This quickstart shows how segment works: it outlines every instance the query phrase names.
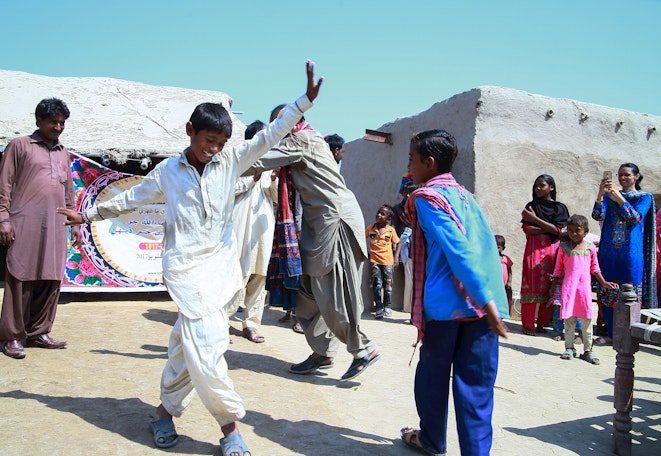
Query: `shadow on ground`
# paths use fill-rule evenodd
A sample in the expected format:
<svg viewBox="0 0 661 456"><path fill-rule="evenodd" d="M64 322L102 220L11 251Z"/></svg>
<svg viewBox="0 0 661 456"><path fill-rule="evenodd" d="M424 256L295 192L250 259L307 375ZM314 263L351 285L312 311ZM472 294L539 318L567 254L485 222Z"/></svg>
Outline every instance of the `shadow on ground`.
<svg viewBox="0 0 661 456"><path fill-rule="evenodd" d="M119 437L150 448L154 447L152 434L148 426L154 406L136 398L119 399L104 397L49 396L17 390L5 392L0 392L0 397L18 400L35 400L52 409L75 415L96 427L118 435ZM179 443L176 448L178 453L211 455L216 447L206 442L201 442L180 434Z"/></svg>
<svg viewBox="0 0 661 456"><path fill-rule="evenodd" d="M595 454L606 454L611 450L613 427L613 414L570 420L547 425L522 429L521 428L505 427L503 429L518 435L536 439L540 441L560 447L580 455ZM642 399L634 399L634 405L631 414L633 421L632 439L633 445L633 454L644 455L659 454L661 435L661 403ZM613 396L600 396L596 399L613 403ZM577 407L581 406L577 402Z"/></svg>
<svg viewBox="0 0 661 456"><path fill-rule="evenodd" d="M288 420L274 419L269 415L249 410L244 421L254 427L254 433L298 454L321 456L328 456L342 454L346 454L347 448L351 448L351 456L369 456L377 454L402 454L398 451L390 452L398 449L393 447L393 441L378 435L357 431L350 428L328 425L322 422L306 420L292 422Z"/></svg>

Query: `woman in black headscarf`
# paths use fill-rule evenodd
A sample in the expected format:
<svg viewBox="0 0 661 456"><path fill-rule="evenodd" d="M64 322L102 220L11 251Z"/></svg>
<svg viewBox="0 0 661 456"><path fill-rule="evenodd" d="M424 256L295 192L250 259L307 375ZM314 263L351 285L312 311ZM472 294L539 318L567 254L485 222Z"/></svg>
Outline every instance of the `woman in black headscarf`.
<svg viewBox="0 0 661 456"><path fill-rule="evenodd" d="M559 243L559 235L569 216L566 206L556 200L556 185L552 176L544 174L537 177L533 186L532 201L528 202L522 212L522 228L527 238L523 261L521 291L521 314L523 333L529 335L535 335L536 330L540 332L545 332L544 327L549 325L552 311L551 307L547 306L551 284L550 280ZM535 316L537 312L537 326L535 329Z"/></svg>

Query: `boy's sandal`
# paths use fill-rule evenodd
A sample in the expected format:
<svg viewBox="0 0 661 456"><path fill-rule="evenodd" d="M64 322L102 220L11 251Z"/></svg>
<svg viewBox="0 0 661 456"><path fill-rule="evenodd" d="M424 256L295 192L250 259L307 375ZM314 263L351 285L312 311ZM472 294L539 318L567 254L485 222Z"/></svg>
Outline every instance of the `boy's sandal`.
<svg viewBox="0 0 661 456"><path fill-rule="evenodd" d="M165 417L158 420L150 421L149 426L153 433L153 440L156 447L161 448L168 448L172 447L178 443L178 436L174 425L172 419L168 417Z"/></svg>
<svg viewBox="0 0 661 456"><path fill-rule="evenodd" d="M580 358L594 365L600 365L600 360L591 352L587 354L584 353L580 355Z"/></svg>
<svg viewBox="0 0 661 456"><path fill-rule="evenodd" d="M572 359L575 355L575 354L574 350L570 349L566 349L560 356L561 359L568 360Z"/></svg>
<svg viewBox="0 0 661 456"><path fill-rule="evenodd" d="M221 452L222 456L230 456L234 454L238 454L241 456L251 456L252 454L243 440L242 435L238 432L234 432L228 436L220 439Z"/></svg>
<svg viewBox="0 0 661 456"><path fill-rule="evenodd" d="M255 343L262 343L266 340L263 336L257 334L256 330L253 328L247 327L249 328L244 328L242 332L244 338L245 338Z"/></svg>
<svg viewBox="0 0 661 456"><path fill-rule="evenodd" d="M402 440L406 445L419 451L427 455L436 456L440 456L445 453L434 453L425 449L420 441L419 436L420 430L407 426L400 430L400 435Z"/></svg>

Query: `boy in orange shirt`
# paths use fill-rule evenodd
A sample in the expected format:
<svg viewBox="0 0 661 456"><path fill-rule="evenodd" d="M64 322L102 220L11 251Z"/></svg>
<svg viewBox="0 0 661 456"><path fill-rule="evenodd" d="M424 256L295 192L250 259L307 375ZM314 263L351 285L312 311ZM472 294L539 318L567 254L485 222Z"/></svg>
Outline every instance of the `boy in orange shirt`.
<svg viewBox="0 0 661 456"><path fill-rule="evenodd" d="M392 289L392 281L394 262L394 257L393 252L399 242L399 238L394 228L390 225L393 215L393 209L388 205L382 205L377 212L375 224L366 228L366 238L369 239L372 285L376 310L375 317L377 319L392 315L391 305Z"/></svg>

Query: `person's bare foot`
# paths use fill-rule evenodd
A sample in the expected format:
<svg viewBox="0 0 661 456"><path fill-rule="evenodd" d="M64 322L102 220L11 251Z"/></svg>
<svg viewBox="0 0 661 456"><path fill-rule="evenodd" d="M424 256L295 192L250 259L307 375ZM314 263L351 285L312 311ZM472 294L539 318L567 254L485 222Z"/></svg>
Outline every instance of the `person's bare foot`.
<svg viewBox="0 0 661 456"><path fill-rule="evenodd" d="M258 334L256 329L251 327L247 327L249 328L244 328L242 332L243 337L255 343L262 343L266 340L265 339L264 337Z"/></svg>

